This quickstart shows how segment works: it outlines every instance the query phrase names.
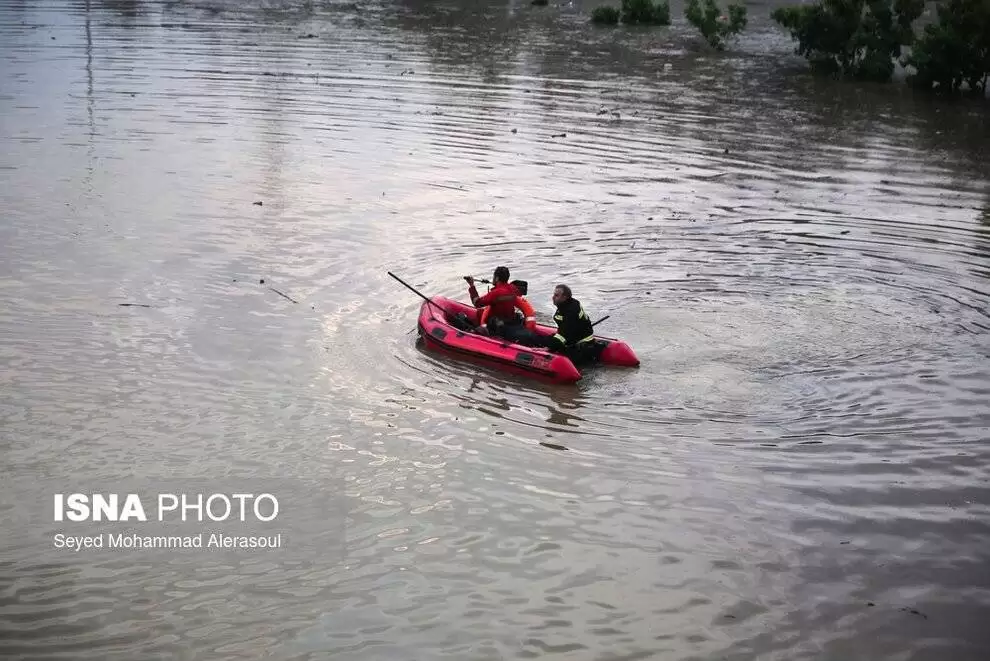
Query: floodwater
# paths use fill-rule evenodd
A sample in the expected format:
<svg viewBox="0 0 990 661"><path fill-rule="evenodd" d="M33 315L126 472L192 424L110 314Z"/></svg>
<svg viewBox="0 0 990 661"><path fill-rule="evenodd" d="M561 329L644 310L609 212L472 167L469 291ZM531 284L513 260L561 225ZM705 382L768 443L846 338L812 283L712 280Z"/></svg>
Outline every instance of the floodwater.
<svg viewBox="0 0 990 661"><path fill-rule="evenodd" d="M0 388L0 633L3 658L200 659L708 659L982 661L990 655L990 132L986 104L917 98L907 88L814 81L768 16L773 5L750 3L750 27L729 52L716 56L698 44L675 2L671 29L595 29L587 23L590 4L470 1L357 3L208 0L4 1L0 7ZM463 274L487 277L499 263L530 283L530 300L547 320L553 284L567 282L606 335L626 339L641 357L639 370L596 369L571 388L536 384L427 353L415 344L420 299L386 274L390 270L425 293L465 297ZM50 527L53 492L110 492L128 479L152 488L163 479L251 491L262 478L310 493L310 511L285 505L297 546L231 556L57 551L31 534ZM315 535L338 537L321 552Z"/></svg>

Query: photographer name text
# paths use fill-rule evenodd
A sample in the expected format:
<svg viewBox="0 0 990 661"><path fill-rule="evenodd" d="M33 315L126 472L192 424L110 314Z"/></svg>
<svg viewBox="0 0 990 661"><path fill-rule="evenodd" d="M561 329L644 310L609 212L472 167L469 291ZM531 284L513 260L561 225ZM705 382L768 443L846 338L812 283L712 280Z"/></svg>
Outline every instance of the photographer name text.
<svg viewBox="0 0 990 661"><path fill-rule="evenodd" d="M53 536L53 546L57 549L71 550L78 552L84 549L124 549L129 550L164 549L277 549L282 547L282 533L268 536L239 535L230 535L219 533L202 533L191 535L160 535L156 536L121 533L117 534L110 533L93 535L75 536L58 533Z"/></svg>

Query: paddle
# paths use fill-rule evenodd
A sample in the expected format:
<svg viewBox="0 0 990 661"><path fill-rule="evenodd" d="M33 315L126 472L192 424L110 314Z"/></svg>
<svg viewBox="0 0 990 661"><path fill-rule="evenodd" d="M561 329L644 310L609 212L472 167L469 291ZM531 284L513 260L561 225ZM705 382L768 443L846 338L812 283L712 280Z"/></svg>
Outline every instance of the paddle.
<svg viewBox="0 0 990 661"><path fill-rule="evenodd" d="M592 327L593 327L598 324L607 319L611 316L607 315L592 323Z"/></svg>
<svg viewBox="0 0 990 661"><path fill-rule="evenodd" d="M397 276L390 271L387 271L388 275L389 275L406 287L418 295L429 303L433 307L440 311L442 318L446 319L443 309L436 305L432 300L428 298L420 292L402 280Z"/></svg>

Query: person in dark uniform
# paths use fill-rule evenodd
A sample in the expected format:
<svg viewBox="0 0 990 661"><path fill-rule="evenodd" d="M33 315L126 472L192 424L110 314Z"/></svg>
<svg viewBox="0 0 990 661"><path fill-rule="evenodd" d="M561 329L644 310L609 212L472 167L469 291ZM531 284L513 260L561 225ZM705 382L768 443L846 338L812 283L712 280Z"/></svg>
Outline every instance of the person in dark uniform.
<svg viewBox="0 0 990 661"><path fill-rule="evenodd" d="M557 333L552 336L545 337L541 343L552 352L564 354L573 360L583 362L594 360L597 354L592 323L579 301L573 297L571 289L565 284L560 284L555 287L552 298L556 308L554 319L557 325Z"/></svg>

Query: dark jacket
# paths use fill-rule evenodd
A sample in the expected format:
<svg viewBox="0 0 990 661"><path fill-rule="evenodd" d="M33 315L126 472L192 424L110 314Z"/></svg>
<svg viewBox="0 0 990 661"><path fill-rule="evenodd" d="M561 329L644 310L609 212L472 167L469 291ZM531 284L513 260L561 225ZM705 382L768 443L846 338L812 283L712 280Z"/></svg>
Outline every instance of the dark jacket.
<svg viewBox="0 0 990 661"><path fill-rule="evenodd" d="M552 338L551 348L557 350L563 349L567 345L571 345L591 340L594 333L590 319L577 299L571 298L557 306L557 310L554 319L557 324L558 332Z"/></svg>

